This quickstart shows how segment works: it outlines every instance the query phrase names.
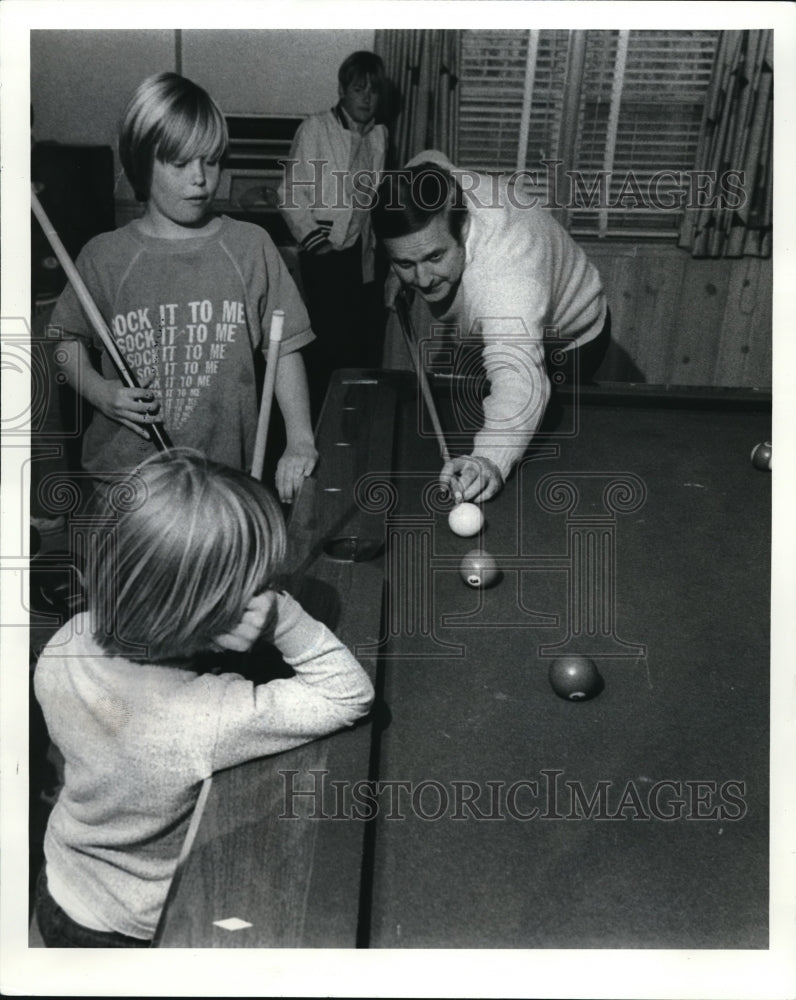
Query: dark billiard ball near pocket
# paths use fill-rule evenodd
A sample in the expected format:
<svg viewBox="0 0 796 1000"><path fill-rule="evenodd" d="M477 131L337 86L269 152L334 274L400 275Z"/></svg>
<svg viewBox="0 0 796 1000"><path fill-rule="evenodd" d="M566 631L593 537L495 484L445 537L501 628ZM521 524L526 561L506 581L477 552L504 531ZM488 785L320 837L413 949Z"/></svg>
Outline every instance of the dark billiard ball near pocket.
<svg viewBox="0 0 796 1000"><path fill-rule="evenodd" d="M756 469L763 471L771 471L772 467L772 446L771 441L766 441L756 445L751 454L752 463Z"/></svg>
<svg viewBox="0 0 796 1000"><path fill-rule="evenodd" d="M552 688L559 697L571 701L584 701L594 697L603 689L604 683L602 678L593 661L583 655L570 655L556 658L551 664L549 670L549 678Z"/></svg>

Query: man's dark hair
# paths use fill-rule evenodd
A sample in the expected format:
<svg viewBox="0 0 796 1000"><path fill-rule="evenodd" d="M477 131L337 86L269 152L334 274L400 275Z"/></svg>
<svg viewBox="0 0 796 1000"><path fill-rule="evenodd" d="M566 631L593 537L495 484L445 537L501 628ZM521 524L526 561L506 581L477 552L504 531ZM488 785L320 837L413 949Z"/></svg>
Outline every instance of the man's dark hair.
<svg viewBox="0 0 796 1000"><path fill-rule="evenodd" d="M383 62L380 56L370 51L363 50L352 53L344 60L338 71L338 82L344 88L359 80L369 80L374 90L381 94L385 88L385 71Z"/></svg>
<svg viewBox="0 0 796 1000"><path fill-rule="evenodd" d="M437 216L442 214L446 217L451 234L458 243L467 215L462 189L449 172L431 163L421 163L410 168L388 172L378 187L371 214L373 228L377 238L381 240L400 237L416 233L423 229Z"/></svg>

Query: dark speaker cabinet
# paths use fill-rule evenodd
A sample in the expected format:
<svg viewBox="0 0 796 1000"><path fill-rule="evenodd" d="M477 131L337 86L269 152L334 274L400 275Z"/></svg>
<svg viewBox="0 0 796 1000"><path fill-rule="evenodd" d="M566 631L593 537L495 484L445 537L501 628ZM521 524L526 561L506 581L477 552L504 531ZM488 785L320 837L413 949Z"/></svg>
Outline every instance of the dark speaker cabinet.
<svg viewBox="0 0 796 1000"><path fill-rule="evenodd" d="M39 199L49 219L71 258L75 259L82 248L94 235L115 229L114 184L114 164L111 146L85 146L37 143L31 151L31 179L36 185ZM32 292L34 301L56 297L66 284L66 276L38 222L31 216Z"/></svg>

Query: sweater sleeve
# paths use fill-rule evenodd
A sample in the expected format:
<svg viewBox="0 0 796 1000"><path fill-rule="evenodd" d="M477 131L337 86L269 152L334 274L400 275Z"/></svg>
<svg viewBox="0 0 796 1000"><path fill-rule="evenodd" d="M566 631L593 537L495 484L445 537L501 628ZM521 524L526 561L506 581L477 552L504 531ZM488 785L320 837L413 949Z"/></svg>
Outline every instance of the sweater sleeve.
<svg viewBox="0 0 796 1000"><path fill-rule="evenodd" d="M283 594L277 596L271 640L296 675L257 685L237 675L227 675L213 762L214 771L252 758L284 751L352 724L368 712L375 693L369 677L350 651L326 626L309 616L293 598Z"/></svg>
<svg viewBox="0 0 796 1000"><path fill-rule="evenodd" d="M297 242L306 250L312 251L327 243L332 224L332 218L316 220L312 207L318 208L323 198L323 167L331 152L323 147L319 116L312 116L300 124L292 143L289 161L285 165L284 178L280 188L280 208L287 225Z"/></svg>
<svg viewBox="0 0 796 1000"><path fill-rule="evenodd" d="M484 401L484 425L476 437L472 454L492 459L505 478L525 451L542 420L551 392L545 361L545 343L568 346L599 331L605 308L599 274L579 247L549 213L541 209L496 212L486 209L475 214L467 244L468 257L464 277L471 331L483 341L483 361L491 391ZM513 204L504 190L506 204Z"/></svg>
<svg viewBox="0 0 796 1000"><path fill-rule="evenodd" d="M80 252L75 261L75 266L105 321L109 321L111 306L107 291L117 276L116 251L123 236L116 231L111 234L103 234L90 240ZM54 307L48 327L51 336L61 339L78 339L101 350L104 346L88 317L71 283L67 282Z"/></svg>
<svg viewBox="0 0 796 1000"><path fill-rule="evenodd" d="M552 278L548 259L529 260L529 251L511 230L498 230L488 234L478 234L468 249L469 258L465 272L467 311L473 327L466 333L481 340L483 363L490 390L483 402L484 422L474 441L473 454L492 460L505 478L526 449L542 419L550 394L544 354L544 329L549 313Z"/></svg>
<svg viewBox="0 0 796 1000"><path fill-rule="evenodd" d="M545 367L544 352L541 341L528 336L521 321L507 322L496 318L479 321L484 343L482 355L485 371L490 387L489 393L483 400L484 424L475 437L472 454L490 459L498 468L505 479L528 446L544 414L550 394L550 386ZM519 337L511 335L511 325L518 325L523 335Z"/></svg>
<svg viewBox="0 0 796 1000"><path fill-rule="evenodd" d="M258 307L262 350L267 354L269 333L274 311L280 308L284 314L284 324L280 352L283 356L306 346L315 339L305 304L280 252L266 232L256 226L258 266L262 269L256 274L254 283L261 291L258 300Z"/></svg>

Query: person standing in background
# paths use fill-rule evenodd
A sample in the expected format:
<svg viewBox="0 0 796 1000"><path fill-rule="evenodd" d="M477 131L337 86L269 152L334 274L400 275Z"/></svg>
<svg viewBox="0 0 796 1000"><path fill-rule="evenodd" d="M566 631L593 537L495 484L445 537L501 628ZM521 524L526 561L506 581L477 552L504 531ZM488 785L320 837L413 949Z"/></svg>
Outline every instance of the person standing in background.
<svg viewBox="0 0 796 1000"><path fill-rule="evenodd" d="M380 362L382 295L376 277L375 243L370 222L370 203L385 165L388 129L375 121L384 99L385 75L381 57L369 51L357 51L345 59L338 71L338 103L330 110L309 116L298 128L280 187L280 209L300 248L300 271L304 295L316 340L306 352L312 411L316 417L327 387L329 373L336 368L377 366Z"/></svg>

